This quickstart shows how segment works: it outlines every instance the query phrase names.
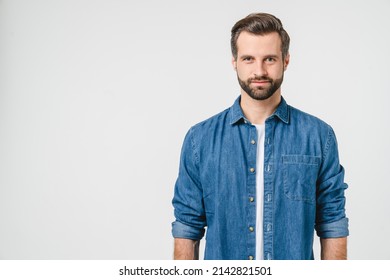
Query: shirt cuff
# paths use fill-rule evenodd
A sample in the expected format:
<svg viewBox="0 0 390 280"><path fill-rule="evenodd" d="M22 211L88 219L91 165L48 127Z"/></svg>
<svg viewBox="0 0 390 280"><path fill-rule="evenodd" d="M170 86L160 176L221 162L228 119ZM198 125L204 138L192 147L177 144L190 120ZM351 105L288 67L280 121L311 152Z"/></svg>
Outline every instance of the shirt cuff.
<svg viewBox="0 0 390 280"><path fill-rule="evenodd" d="M174 238L182 238L194 240L201 240L204 235L205 230L203 228L201 229L195 228L184 224L178 221L176 221L172 223L172 234Z"/></svg>
<svg viewBox="0 0 390 280"><path fill-rule="evenodd" d="M344 218L342 219L331 223L321 224L316 226L317 235L321 238L334 238L345 237L349 235L348 224L348 218Z"/></svg>

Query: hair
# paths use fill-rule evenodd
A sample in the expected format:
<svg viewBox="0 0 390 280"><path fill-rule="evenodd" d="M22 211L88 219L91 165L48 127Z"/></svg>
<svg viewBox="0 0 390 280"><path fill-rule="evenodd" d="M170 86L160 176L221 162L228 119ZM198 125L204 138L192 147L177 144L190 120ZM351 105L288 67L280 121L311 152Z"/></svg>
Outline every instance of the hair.
<svg viewBox="0 0 390 280"><path fill-rule="evenodd" d="M244 31L257 35L263 35L268 34L273 32L277 32L281 39L282 44L281 45L282 57L283 59L288 55L289 49L290 38L288 34L284 29L281 21L273 15L265 13L253 13L238 21L233 27L231 31L231 46L232 54L235 60L237 59L237 55L238 51L237 46L237 40L241 32Z"/></svg>

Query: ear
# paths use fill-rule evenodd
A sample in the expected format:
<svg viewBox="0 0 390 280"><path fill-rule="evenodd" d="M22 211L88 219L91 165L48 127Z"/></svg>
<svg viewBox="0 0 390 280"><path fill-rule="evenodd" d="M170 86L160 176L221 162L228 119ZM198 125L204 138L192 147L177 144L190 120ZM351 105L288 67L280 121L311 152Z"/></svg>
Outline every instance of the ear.
<svg viewBox="0 0 390 280"><path fill-rule="evenodd" d="M283 61L284 65L284 72L286 70L289 64L290 60L290 54L288 53L284 59L284 63Z"/></svg>
<svg viewBox="0 0 390 280"><path fill-rule="evenodd" d="M237 63L236 59L232 56L232 65L235 71L237 70Z"/></svg>

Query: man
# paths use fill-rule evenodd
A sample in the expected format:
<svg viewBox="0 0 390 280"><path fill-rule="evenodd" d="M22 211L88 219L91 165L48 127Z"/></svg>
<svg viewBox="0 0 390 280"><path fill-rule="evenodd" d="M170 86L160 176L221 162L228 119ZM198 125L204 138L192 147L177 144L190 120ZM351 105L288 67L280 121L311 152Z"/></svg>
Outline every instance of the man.
<svg viewBox="0 0 390 280"><path fill-rule="evenodd" d="M219 114L192 127L186 135L182 149L179 172L173 202L176 220L172 225L172 232L175 239L174 259L198 259L199 242L207 226L205 259L313 259L313 247L314 229L320 238L322 259L346 259L346 239L348 235L348 220L345 215L344 170L339 162L336 138L331 127L319 119L289 106L281 95L281 87L284 73L289 63L289 37L280 20L270 14L260 13L250 15L234 24L231 35L232 61L242 93L232 106Z"/></svg>

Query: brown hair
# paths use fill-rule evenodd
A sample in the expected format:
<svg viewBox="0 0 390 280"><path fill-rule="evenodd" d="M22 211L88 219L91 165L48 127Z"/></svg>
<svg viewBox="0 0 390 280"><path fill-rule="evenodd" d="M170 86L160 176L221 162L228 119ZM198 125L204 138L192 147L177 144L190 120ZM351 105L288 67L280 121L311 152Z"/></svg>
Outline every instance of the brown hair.
<svg viewBox="0 0 390 280"><path fill-rule="evenodd" d="M237 40L241 32L245 31L253 34L260 35L268 34L272 32L277 32L281 39L282 44L281 48L283 60L288 53L289 49L289 45L290 39L288 33L284 29L281 21L273 15L265 13L253 13L238 21L233 27L231 31L231 48L234 59L237 59Z"/></svg>

